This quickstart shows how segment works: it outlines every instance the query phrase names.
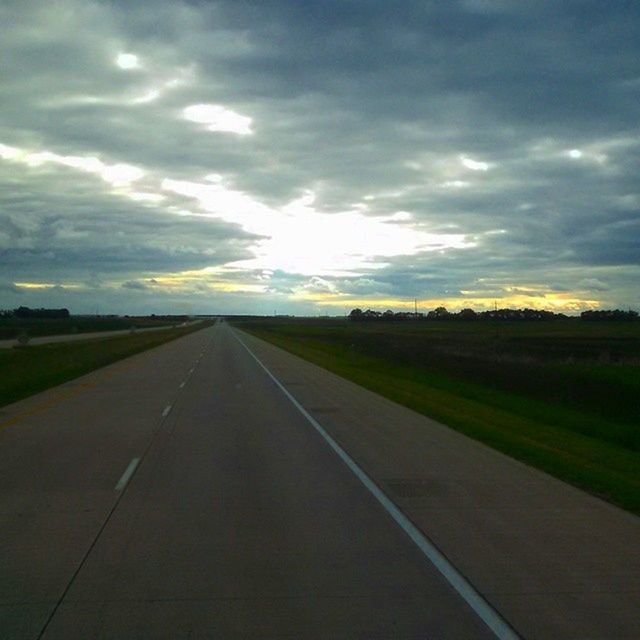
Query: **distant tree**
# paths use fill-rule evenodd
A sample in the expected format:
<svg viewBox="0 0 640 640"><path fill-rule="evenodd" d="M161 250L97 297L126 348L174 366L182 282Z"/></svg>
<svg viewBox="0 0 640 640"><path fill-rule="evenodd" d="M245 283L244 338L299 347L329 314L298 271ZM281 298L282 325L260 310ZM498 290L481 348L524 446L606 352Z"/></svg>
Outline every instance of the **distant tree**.
<svg viewBox="0 0 640 640"><path fill-rule="evenodd" d="M450 314L444 306L441 306L431 311L427 314L427 318L435 320L441 320L449 318Z"/></svg>
<svg viewBox="0 0 640 640"><path fill-rule="evenodd" d="M362 319L363 313L362 309L358 308L356 308L351 310L349 317L351 320L355 320L357 321Z"/></svg>
<svg viewBox="0 0 640 640"><path fill-rule="evenodd" d="M465 308L460 311L457 315L459 319L464 320L476 320L478 317L477 313L473 309L469 308Z"/></svg>

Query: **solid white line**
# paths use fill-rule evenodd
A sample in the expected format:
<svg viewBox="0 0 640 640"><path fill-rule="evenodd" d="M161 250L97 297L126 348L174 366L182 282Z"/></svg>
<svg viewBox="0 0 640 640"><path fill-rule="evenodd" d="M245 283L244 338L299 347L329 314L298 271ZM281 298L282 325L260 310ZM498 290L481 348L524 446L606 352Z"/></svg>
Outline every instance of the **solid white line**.
<svg viewBox="0 0 640 640"><path fill-rule="evenodd" d="M172 405L167 405L163 411L162 413L162 417L166 417L169 413L171 411Z"/></svg>
<svg viewBox="0 0 640 640"><path fill-rule="evenodd" d="M133 458L122 476L115 487L115 491L121 491L127 484L129 480L133 474L136 468L140 461L140 458Z"/></svg>
<svg viewBox="0 0 640 640"><path fill-rule="evenodd" d="M407 517L379 487L357 464L289 392L233 331L234 336L285 395L322 437L416 545L433 565L490 629L499 640L521 640L519 636L508 623L435 546Z"/></svg>

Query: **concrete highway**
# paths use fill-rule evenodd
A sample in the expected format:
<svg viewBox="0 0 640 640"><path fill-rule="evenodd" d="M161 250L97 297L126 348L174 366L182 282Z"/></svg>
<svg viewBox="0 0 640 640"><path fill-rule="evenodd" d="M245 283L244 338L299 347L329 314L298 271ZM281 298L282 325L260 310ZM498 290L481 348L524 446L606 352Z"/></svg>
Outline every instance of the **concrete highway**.
<svg viewBox="0 0 640 640"><path fill-rule="evenodd" d="M136 333L142 333L152 331L165 330L175 325L164 325L157 327L150 327L131 329L69 334L63 334L43 336L38 336L30 338L28 342L30 346L53 343L67 342L100 338L111 337ZM17 338L0 340L0 349L8 349L16 347L20 344ZM186 323L182 323L178 326L187 326L201 322L201 319Z"/></svg>
<svg viewBox="0 0 640 640"><path fill-rule="evenodd" d="M640 638L640 520L306 362L220 323L0 410L0 639L142 638L554 638Z"/></svg>

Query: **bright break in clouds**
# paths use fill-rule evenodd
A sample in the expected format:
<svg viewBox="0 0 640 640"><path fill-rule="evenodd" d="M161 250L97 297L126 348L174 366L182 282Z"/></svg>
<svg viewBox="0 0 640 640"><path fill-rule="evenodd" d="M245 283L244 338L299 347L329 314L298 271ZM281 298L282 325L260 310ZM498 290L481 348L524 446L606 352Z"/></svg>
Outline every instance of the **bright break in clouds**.
<svg viewBox="0 0 640 640"><path fill-rule="evenodd" d="M203 313L341 313L357 306L400 309L418 299L422 308L529 306L571 311L600 306L637 306L640 276L640 129L640 6L635 2L531 0L382 2L214 1L128 2L8 0L0 8L0 278L1 306L67 306L75 312L151 313L165 311Z"/></svg>

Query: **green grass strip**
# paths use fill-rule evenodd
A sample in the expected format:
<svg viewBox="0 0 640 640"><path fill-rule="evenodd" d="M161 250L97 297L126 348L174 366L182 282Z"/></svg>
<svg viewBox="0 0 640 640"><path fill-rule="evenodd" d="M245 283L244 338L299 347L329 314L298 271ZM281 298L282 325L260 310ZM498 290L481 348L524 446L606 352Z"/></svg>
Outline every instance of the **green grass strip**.
<svg viewBox="0 0 640 640"><path fill-rule="evenodd" d="M596 434L607 431L607 424L601 421L599 430L592 425L597 419L592 416L490 388L381 358L368 356L351 351L343 345L310 338L284 337L273 332L242 326L241 328L271 343L418 412L435 419L512 457L520 460L635 513L640 515L640 453L635 449L619 445ZM585 434L575 430L582 420L586 423ZM612 424L611 428L621 429L620 425Z"/></svg>
<svg viewBox="0 0 640 640"><path fill-rule="evenodd" d="M203 328L206 324L201 323L186 327L138 333L114 337L56 343L9 349L0 349L0 406L6 405L44 390L68 381L127 357L155 347Z"/></svg>

